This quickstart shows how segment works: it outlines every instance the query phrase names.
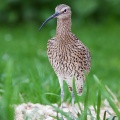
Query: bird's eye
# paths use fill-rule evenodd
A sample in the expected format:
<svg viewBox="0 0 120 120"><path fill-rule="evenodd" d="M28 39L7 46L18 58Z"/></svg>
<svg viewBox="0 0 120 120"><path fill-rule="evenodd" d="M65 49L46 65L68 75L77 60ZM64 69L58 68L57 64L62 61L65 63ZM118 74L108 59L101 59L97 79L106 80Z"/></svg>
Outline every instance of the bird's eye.
<svg viewBox="0 0 120 120"><path fill-rule="evenodd" d="M65 8L64 12L65 14L67 10Z"/></svg>

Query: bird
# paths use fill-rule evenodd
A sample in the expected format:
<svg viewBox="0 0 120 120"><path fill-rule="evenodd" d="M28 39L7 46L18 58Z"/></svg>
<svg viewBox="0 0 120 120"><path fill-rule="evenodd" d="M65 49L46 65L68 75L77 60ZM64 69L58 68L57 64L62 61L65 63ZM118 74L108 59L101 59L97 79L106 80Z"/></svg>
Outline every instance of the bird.
<svg viewBox="0 0 120 120"><path fill-rule="evenodd" d="M90 72L91 64L91 55L89 50L78 38L71 30L71 7L65 4L59 4L55 9L55 13L48 18L40 27L39 30L43 29L42 28L46 23L54 18L58 18L57 19L56 36L48 40L47 47L47 53L49 61L55 72L58 78L61 90L61 110L63 109L64 93L63 85L63 81L65 81L66 82L71 93L72 99L72 119L74 119L74 102L75 100L73 88L73 79L75 79L75 81L76 91L79 96L82 94L83 88L84 83L86 74L87 74Z"/></svg>

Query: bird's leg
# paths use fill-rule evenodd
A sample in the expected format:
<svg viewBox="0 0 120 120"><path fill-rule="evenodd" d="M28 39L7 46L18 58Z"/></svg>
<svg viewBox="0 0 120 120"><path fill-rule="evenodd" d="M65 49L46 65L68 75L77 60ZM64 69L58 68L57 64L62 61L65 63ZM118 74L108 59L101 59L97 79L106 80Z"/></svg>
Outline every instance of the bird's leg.
<svg viewBox="0 0 120 120"><path fill-rule="evenodd" d="M75 97L74 96L74 92L73 90L71 94L72 98L72 120L76 120L74 118L74 103Z"/></svg>
<svg viewBox="0 0 120 120"><path fill-rule="evenodd" d="M63 106L64 96L64 90L62 85L61 90L61 105L60 109L63 110ZM63 117L62 113L61 116L61 120L64 120Z"/></svg>
<svg viewBox="0 0 120 120"><path fill-rule="evenodd" d="M61 110L63 110L63 106L64 96L64 90L62 85L61 92Z"/></svg>
<svg viewBox="0 0 120 120"><path fill-rule="evenodd" d="M61 91L61 104L60 109L63 110L63 107L64 95L63 82L63 80L59 78L59 80ZM63 117L62 113L61 115L61 119L64 120Z"/></svg>

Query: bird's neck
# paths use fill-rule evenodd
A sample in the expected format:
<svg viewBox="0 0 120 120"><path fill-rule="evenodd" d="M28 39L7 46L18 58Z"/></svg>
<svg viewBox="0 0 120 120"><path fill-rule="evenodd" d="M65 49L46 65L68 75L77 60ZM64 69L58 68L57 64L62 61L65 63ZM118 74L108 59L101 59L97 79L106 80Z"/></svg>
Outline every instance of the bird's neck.
<svg viewBox="0 0 120 120"><path fill-rule="evenodd" d="M67 34L71 33L71 18L61 19L63 18L58 18L57 20L57 24L56 37L64 36L65 35L69 35Z"/></svg>

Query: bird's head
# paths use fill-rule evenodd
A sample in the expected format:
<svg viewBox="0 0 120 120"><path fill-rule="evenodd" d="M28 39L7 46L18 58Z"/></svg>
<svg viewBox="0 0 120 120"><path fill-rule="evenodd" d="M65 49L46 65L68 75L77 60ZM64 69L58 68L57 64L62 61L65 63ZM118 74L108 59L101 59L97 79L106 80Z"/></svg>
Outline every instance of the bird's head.
<svg viewBox="0 0 120 120"><path fill-rule="evenodd" d="M56 17L58 18L65 19L71 16L71 11L69 6L64 4L62 4L58 5L55 9L55 13L59 13L58 14Z"/></svg>
<svg viewBox="0 0 120 120"><path fill-rule="evenodd" d="M71 17L71 11L69 6L64 4L62 4L58 5L55 9L55 13L51 16L40 26L39 30L41 30L42 27L49 21L54 18L62 19L66 19L70 17Z"/></svg>

